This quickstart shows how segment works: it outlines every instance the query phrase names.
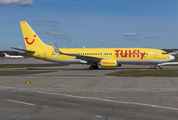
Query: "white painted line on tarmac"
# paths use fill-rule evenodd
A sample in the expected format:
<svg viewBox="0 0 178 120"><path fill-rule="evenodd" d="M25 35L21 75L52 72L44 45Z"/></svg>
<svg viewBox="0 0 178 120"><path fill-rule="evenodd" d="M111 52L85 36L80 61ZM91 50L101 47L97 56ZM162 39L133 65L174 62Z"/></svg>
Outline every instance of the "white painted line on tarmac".
<svg viewBox="0 0 178 120"><path fill-rule="evenodd" d="M35 104L28 103L19 101L8 99L7 100L7 101L12 102L14 102L22 104L30 105L35 106Z"/></svg>
<svg viewBox="0 0 178 120"><path fill-rule="evenodd" d="M95 117L101 118L103 116L95 115Z"/></svg>
<svg viewBox="0 0 178 120"><path fill-rule="evenodd" d="M13 88L11 87L10 87L0 86L2 88Z"/></svg>
<svg viewBox="0 0 178 120"><path fill-rule="evenodd" d="M155 105L149 104L140 103L130 102L119 101L106 99L97 98L89 97L76 96L72 95L65 94L53 93L48 92L36 91L39 93L45 94L56 95L70 97L84 99L96 100L108 102L118 103L125 104L137 105L151 107L163 109L176 110L178 111L178 108L167 107Z"/></svg>

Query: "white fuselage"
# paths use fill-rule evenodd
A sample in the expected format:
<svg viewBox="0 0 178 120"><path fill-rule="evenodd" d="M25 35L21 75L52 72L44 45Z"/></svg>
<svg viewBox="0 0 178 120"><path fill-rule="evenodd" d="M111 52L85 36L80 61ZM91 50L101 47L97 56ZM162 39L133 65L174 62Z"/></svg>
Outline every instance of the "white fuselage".
<svg viewBox="0 0 178 120"><path fill-rule="evenodd" d="M15 56L7 55L9 54L3 53L5 54L4 58L16 59L19 58L24 58L24 57L19 55Z"/></svg>

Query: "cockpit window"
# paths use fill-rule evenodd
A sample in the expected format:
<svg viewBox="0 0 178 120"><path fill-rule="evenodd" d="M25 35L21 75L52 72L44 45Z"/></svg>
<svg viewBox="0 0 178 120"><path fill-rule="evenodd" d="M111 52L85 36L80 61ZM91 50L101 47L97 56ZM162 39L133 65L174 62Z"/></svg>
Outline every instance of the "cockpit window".
<svg viewBox="0 0 178 120"><path fill-rule="evenodd" d="M162 52L162 54L167 55L165 54L170 54L166 52Z"/></svg>

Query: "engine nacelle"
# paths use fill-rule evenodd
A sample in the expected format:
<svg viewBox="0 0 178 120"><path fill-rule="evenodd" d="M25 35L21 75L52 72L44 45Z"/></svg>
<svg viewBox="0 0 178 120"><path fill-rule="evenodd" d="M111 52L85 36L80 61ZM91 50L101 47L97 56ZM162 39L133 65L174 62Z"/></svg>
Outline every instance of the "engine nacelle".
<svg viewBox="0 0 178 120"><path fill-rule="evenodd" d="M101 67L118 67L122 65L120 64L118 64L117 60L111 59L104 59L103 61L102 59L100 65L101 63Z"/></svg>

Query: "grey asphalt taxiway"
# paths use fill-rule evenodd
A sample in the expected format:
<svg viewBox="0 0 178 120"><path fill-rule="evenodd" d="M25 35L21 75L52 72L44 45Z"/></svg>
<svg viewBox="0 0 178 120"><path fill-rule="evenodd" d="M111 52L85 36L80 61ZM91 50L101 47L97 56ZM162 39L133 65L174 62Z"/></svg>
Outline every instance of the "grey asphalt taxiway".
<svg viewBox="0 0 178 120"><path fill-rule="evenodd" d="M118 70L133 70L150 68L148 66L124 65L118 68L101 68L97 70L88 70L89 66L75 65L70 65L59 67L18 68L0 69L0 71L7 70L15 71L20 70L28 71L49 70L55 70L56 72L29 75L7 76L0 76L0 120L151 120L177 120L178 116L178 77L112 77L104 76L104 74ZM178 69L178 67L173 67L167 66L163 69ZM14 60L10 60L12 65L13 61Z"/></svg>

